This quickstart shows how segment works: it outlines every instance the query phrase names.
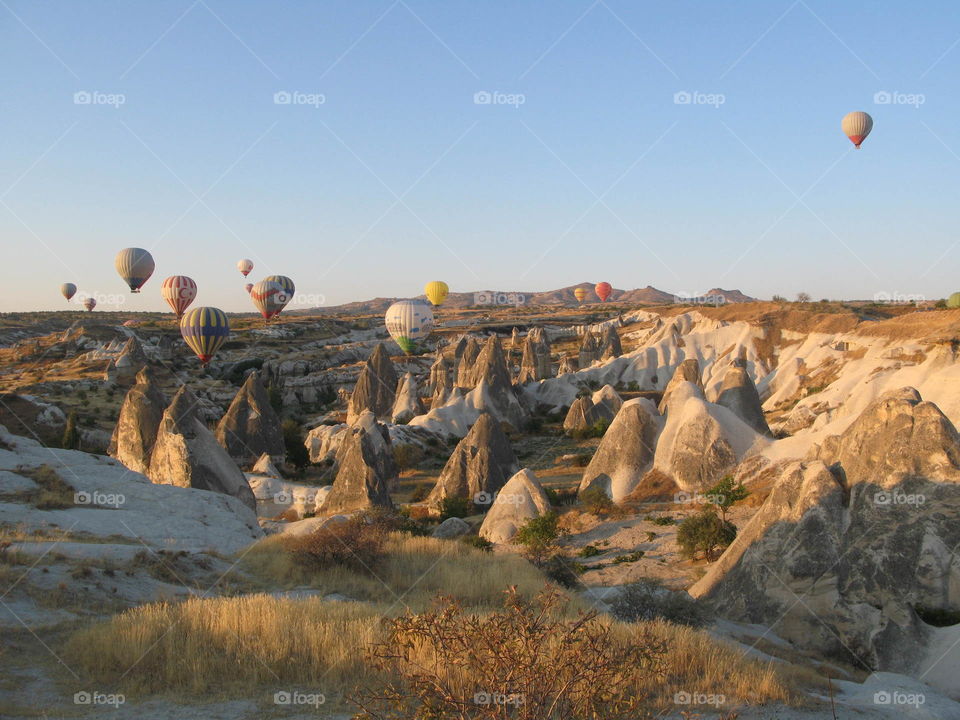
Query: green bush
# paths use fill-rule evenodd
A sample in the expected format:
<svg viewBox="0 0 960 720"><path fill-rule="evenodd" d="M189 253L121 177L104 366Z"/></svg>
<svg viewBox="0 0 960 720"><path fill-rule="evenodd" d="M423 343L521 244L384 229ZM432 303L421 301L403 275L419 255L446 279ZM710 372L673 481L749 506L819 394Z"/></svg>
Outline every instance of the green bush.
<svg viewBox="0 0 960 720"><path fill-rule="evenodd" d="M79 449L80 445L80 435L77 426L77 420L76 413L71 411L68 416L62 438L62 447L65 449Z"/></svg>
<svg viewBox="0 0 960 720"><path fill-rule="evenodd" d="M472 501L467 498L448 496L441 501L440 510L440 519L445 520L453 517L460 518L464 518L473 514L474 508Z"/></svg>
<svg viewBox="0 0 960 720"><path fill-rule="evenodd" d="M744 487L742 483L735 483L732 475L727 475L707 491L705 495L709 503L717 507L720 511L721 515L721 519L726 520L726 514L733 505L749 496L749 491Z"/></svg>
<svg viewBox="0 0 960 720"><path fill-rule="evenodd" d="M672 516L656 516L648 515L645 519L651 522L656 525L661 526L671 526L675 524L675 521Z"/></svg>
<svg viewBox="0 0 960 720"><path fill-rule="evenodd" d="M286 459L288 463L299 470L303 470L309 463L309 454L304 444L304 435L301 426L294 419L287 419L282 422L282 431L286 453Z"/></svg>
<svg viewBox="0 0 960 720"><path fill-rule="evenodd" d="M478 535L467 535L460 538L460 541L466 545L487 552L491 552L493 548L493 543L486 539Z"/></svg>
<svg viewBox="0 0 960 720"><path fill-rule="evenodd" d="M708 619L705 609L686 593L669 591L660 581L653 579L645 579L625 586L611 604L612 614L618 619L630 622L662 619L677 624L693 626L702 626Z"/></svg>
<svg viewBox="0 0 960 720"><path fill-rule="evenodd" d="M544 563L548 557L555 553L557 541L562 533L558 526L559 515L555 512L550 512L528 520L518 531L514 539L516 543L524 547L525 553L535 564L540 565Z"/></svg>
<svg viewBox="0 0 960 720"><path fill-rule="evenodd" d="M593 557L599 555L604 552L592 544L588 544L579 551L578 556L582 558L588 558Z"/></svg>
<svg viewBox="0 0 960 720"><path fill-rule="evenodd" d="M580 499L587 511L600 516L608 514L615 510L616 507L611 498L601 489L595 486L589 487L580 494Z"/></svg>
<svg viewBox="0 0 960 720"><path fill-rule="evenodd" d="M583 574L587 569L583 566L558 553L551 556L544 562L540 566L545 575L553 581L562 586L569 589L574 589L580 587L579 575Z"/></svg>
<svg viewBox="0 0 960 720"><path fill-rule="evenodd" d="M714 554L716 550L726 548L736 537L736 527L731 523L720 518L711 507L685 519L680 525L677 532L677 541L685 557L694 558L701 553L707 560Z"/></svg>
<svg viewBox="0 0 960 720"><path fill-rule="evenodd" d="M616 557L613 561L614 564L620 564L636 562L644 557L645 551L639 550L634 552Z"/></svg>

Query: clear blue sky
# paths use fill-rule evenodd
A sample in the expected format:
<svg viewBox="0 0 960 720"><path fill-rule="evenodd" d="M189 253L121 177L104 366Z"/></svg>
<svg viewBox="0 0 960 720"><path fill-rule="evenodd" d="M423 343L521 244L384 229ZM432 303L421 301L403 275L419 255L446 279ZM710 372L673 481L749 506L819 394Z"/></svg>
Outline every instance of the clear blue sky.
<svg viewBox="0 0 960 720"><path fill-rule="evenodd" d="M198 302L232 311L251 308L234 261L248 255L257 265L251 280L270 272L290 275L301 293L323 295L328 305L375 296L416 296L428 279L446 279L453 290L542 290L586 280L687 292L736 287L759 297L808 291L816 298L869 298L880 292L940 297L958 289L960 145L957 81L960 69L960 2L837 3L824 0L724 2L515 2L432 0L255 3L220 0L136 2L1 1L0 6L0 238L5 259L0 310L65 308L57 286L66 280L104 296L125 290L113 269L113 255L125 245L151 248L158 268L141 296L127 296L126 309L162 309L158 286L167 274L187 274L201 286ZM840 119L851 109L871 112L876 126L860 152L840 133ZM723 94L723 105L674 103L674 94L680 91ZM882 91L924 95L922 104L875 104L874 94ZM474 103L477 92L523 95L523 105ZM323 104L276 104L277 91L323 96ZM77 93L101 93L89 105L74 102Z"/></svg>

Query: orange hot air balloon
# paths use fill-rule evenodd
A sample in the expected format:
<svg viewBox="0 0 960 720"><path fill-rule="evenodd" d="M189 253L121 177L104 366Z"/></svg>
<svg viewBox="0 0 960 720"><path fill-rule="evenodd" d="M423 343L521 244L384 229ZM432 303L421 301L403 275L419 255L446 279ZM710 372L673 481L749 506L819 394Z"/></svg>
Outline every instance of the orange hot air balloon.
<svg viewBox="0 0 960 720"><path fill-rule="evenodd" d="M587 296L587 290L581 287L579 287L574 290L574 295L578 302L582 303Z"/></svg>
<svg viewBox="0 0 960 720"><path fill-rule="evenodd" d="M191 278L184 276L170 276L163 281L161 288L161 294L174 311L179 319L182 316L185 310L193 301L197 294L197 285Z"/></svg>
<svg viewBox="0 0 960 720"><path fill-rule="evenodd" d="M251 283L247 283L245 286L245 290L250 294L255 284Z"/></svg>
<svg viewBox="0 0 960 720"><path fill-rule="evenodd" d="M610 284L606 282L599 282L595 287L595 292L601 301L601 302L605 302L612 292L612 288Z"/></svg>

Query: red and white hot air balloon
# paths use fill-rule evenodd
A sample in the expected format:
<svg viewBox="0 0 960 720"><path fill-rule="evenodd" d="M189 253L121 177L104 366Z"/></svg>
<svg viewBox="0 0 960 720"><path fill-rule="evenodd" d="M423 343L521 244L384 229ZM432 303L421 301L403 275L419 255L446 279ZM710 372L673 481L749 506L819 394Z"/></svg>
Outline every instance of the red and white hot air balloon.
<svg viewBox="0 0 960 720"><path fill-rule="evenodd" d="M85 309L90 312L96 307L97 303L95 298L91 297L88 297L83 300L82 304Z"/></svg>
<svg viewBox="0 0 960 720"><path fill-rule="evenodd" d="M872 117L868 113L861 111L856 111L848 114L843 118L841 126L844 133L854 144L858 150L862 143L871 132L873 125Z"/></svg>
<svg viewBox="0 0 960 720"><path fill-rule="evenodd" d="M245 278L252 270L255 264L249 259L242 259L237 262L237 268Z"/></svg>
<svg viewBox="0 0 960 720"><path fill-rule="evenodd" d="M612 288L610 284L606 282L599 282L595 287L595 292L601 301L601 302L605 302L612 292Z"/></svg>
<svg viewBox="0 0 960 720"><path fill-rule="evenodd" d="M163 282L161 288L161 295L171 307L179 319L194 300L197 294L197 285L190 277L176 275L166 278Z"/></svg>
<svg viewBox="0 0 960 720"><path fill-rule="evenodd" d="M251 283L247 283L245 286L245 290L250 294L255 284Z"/></svg>

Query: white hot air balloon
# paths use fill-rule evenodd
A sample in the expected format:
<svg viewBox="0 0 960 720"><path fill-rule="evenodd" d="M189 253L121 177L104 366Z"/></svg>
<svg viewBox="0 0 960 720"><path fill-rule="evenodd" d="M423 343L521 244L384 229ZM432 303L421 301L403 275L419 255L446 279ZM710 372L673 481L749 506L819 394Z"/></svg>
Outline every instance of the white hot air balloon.
<svg viewBox="0 0 960 720"><path fill-rule="evenodd" d="M242 259L237 262L237 267L244 277L248 276L254 267L254 263L249 259Z"/></svg>
<svg viewBox="0 0 960 720"><path fill-rule="evenodd" d="M153 257L146 249L131 247L119 251L115 258L115 267L118 273L127 284L133 293L139 293L141 288L154 272L155 264Z"/></svg>
<svg viewBox="0 0 960 720"><path fill-rule="evenodd" d="M404 352L409 355L416 351L418 341L427 337L433 329L434 323L433 309L425 301L409 300L400 300L389 307L385 314L385 325L391 336Z"/></svg>
<svg viewBox="0 0 960 720"><path fill-rule="evenodd" d="M862 143L871 132L873 125L873 119L868 113L861 111L856 111L848 114L843 118L841 126L844 133L854 144L858 150Z"/></svg>

